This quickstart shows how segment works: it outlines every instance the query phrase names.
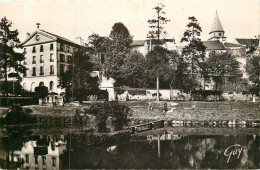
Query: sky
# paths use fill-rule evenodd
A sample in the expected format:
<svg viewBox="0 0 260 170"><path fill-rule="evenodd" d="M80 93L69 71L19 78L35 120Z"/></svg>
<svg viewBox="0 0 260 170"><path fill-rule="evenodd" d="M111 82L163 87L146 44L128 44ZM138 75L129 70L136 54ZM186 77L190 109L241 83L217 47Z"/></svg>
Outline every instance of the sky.
<svg viewBox="0 0 260 170"><path fill-rule="evenodd" d="M174 38L179 42L188 23L188 17L195 16L198 20L202 29L201 39L207 41L212 23L217 11L228 41L233 42L234 38L253 38L257 35L260 35L260 0L165 0L161 1L151 0L109 0L67 1L63 0L55 1L41 0L43 1L0 1L0 17L5 16L14 23L12 29L18 29L20 41L24 41L26 37L26 33L33 33L37 28L36 23L40 23L40 29L59 35L72 40L80 35L85 41L90 34L96 33L102 36L108 36L114 23L121 22L127 27L134 40L139 40L146 39L147 32L149 31L149 26L146 20L154 18L155 14L153 9L159 2L165 5L164 10L167 18L172 20L164 27L168 34L168 38Z"/></svg>

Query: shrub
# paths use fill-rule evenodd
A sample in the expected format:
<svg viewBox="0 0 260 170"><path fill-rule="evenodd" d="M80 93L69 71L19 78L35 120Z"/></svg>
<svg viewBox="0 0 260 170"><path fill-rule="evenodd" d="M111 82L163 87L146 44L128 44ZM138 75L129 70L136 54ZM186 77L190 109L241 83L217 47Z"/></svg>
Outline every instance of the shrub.
<svg viewBox="0 0 260 170"><path fill-rule="evenodd" d="M37 86L39 87L35 87L35 93L37 96L37 97L42 99L48 96L48 88L45 86Z"/></svg>
<svg viewBox="0 0 260 170"><path fill-rule="evenodd" d="M7 94L7 93L15 95L21 95L23 91L22 87L19 82L13 82L10 81L6 82L2 82L1 85L1 92Z"/></svg>
<svg viewBox="0 0 260 170"><path fill-rule="evenodd" d="M122 88L114 88L115 92L119 95L123 94L126 90Z"/></svg>
<svg viewBox="0 0 260 170"><path fill-rule="evenodd" d="M222 91L212 90L196 90L191 92L191 97L192 95L193 100L197 100L199 101L206 100L210 97L208 96L216 96L216 98L218 98L222 95Z"/></svg>
<svg viewBox="0 0 260 170"><path fill-rule="evenodd" d="M115 101L111 101L109 102L99 103L95 103L91 105L91 106L87 111L88 113L96 116L98 131L101 132L107 132L106 122L109 116L112 117L112 123L115 128L116 132L118 130L122 130L125 124L126 126L128 122L129 121L127 116L133 111L129 108L130 107L124 105L120 105L119 102Z"/></svg>
<svg viewBox="0 0 260 170"><path fill-rule="evenodd" d="M16 125L17 124L30 123L34 121L32 117L31 117L29 113L33 112L29 109L24 109L19 105L15 104L13 105L12 105L8 111L4 112L5 117L3 118L1 118L1 124L5 124L9 125L12 124Z"/></svg>
<svg viewBox="0 0 260 170"><path fill-rule="evenodd" d="M128 93L132 95L146 95L146 90L138 89L131 89L127 91L129 92Z"/></svg>

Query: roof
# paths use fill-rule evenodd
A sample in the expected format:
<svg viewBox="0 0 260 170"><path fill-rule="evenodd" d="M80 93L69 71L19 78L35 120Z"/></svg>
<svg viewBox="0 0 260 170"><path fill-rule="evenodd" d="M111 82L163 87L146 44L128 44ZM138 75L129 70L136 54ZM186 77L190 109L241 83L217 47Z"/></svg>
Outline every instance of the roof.
<svg viewBox="0 0 260 170"><path fill-rule="evenodd" d="M224 32L223 28L218 15L217 11L216 10L216 14L212 24L210 33L215 32Z"/></svg>
<svg viewBox="0 0 260 170"><path fill-rule="evenodd" d="M144 46L146 40L134 40L132 44L130 45L133 46Z"/></svg>
<svg viewBox="0 0 260 170"><path fill-rule="evenodd" d="M232 43L225 42L224 45L226 48L241 48L246 47L244 45Z"/></svg>
<svg viewBox="0 0 260 170"><path fill-rule="evenodd" d="M144 46L145 44L146 41L149 46L151 41L152 41L153 46L154 45L158 44L158 40L154 39L154 40L134 40L132 44L130 45L133 46ZM164 44L168 42L176 43L175 42L175 40L173 39L161 39L159 43L160 44Z"/></svg>
<svg viewBox="0 0 260 170"><path fill-rule="evenodd" d="M40 33L45 34L43 33L48 34L50 35L48 36L53 36L58 40L56 41L61 41L66 42L77 46L81 46L80 45L68 39L58 35L48 32L44 30L39 29L37 30L26 39L22 44L24 44L32 38L35 34Z"/></svg>
<svg viewBox="0 0 260 170"><path fill-rule="evenodd" d="M237 42L240 44L242 44L248 46L253 45L258 46L259 44L259 40L257 39L250 39L236 38Z"/></svg>
<svg viewBox="0 0 260 170"><path fill-rule="evenodd" d="M39 30L48 34L52 34L51 35L56 37L57 39L71 43L75 44L73 43L76 43L68 39L55 34L48 32L44 30Z"/></svg>
<svg viewBox="0 0 260 170"><path fill-rule="evenodd" d="M217 40L218 41L202 41L205 46L206 46L206 50L227 50L223 44L222 42L221 44L221 42Z"/></svg>

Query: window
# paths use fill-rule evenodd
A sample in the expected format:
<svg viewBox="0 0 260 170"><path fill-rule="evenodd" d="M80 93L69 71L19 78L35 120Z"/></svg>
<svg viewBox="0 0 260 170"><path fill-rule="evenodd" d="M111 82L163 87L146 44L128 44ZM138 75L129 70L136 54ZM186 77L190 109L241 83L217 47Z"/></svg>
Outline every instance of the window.
<svg viewBox="0 0 260 170"><path fill-rule="evenodd" d="M35 155L35 164L38 164L38 157L39 156Z"/></svg>
<svg viewBox="0 0 260 170"><path fill-rule="evenodd" d="M36 49L34 45L33 48L32 53L36 53Z"/></svg>
<svg viewBox="0 0 260 170"><path fill-rule="evenodd" d="M29 155L27 153L25 156L25 162L28 163L29 163Z"/></svg>
<svg viewBox="0 0 260 170"><path fill-rule="evenodd" d="M53 82L54 81L50 81L49 88L51 90L53 90L53 85L54 87Z"/></svg>
<svg viewBox="0 0 260 170"><path fill-rule="evenodd" d="M50 50L53 50L53 44L50 44Z"/></svg>
<svg viewBox="0 0 260 170"><path fill-rule="evenodd" d="M27 52L26 48L24 48L24 54L28 53Z"/></svg>
<svg viewBox="0 0 260 170"><path fill-rule="evenodd" d="M33 71L32 76L36 76L36 67L33 67Z"/></svg>
<svg viewBox="0 0 260 170"><path fill-rule="evenodd" d="M42 156L42 164L45 165L46 165L46 157L44 156Z"/></svg>
<svg viewBox="0 0 260 170"><path fill-rule="evenodd" d="M36 56L33 56L33 59L32 64L36 64Z"/></svg>
<svg viewBox="0 0 260 170"><path fill-rule="evenodd" d="M40 55L40 63L44 63L43 56L44 55Z"/></svg>
<svg viewBox="0 0 260 170"><path fill-rule="evenodd" d="M50 67L50 74L54 74L54 66L52 64Z"/></svg>
<svg viewBox="0 0 260 170"><path fill-rule="evenodd" d="M26 58L24 58L23 65L27 65Z"/></svg>
<svg viewBox="0 0 260 170"><path fill-rule="evenodd" d="M53 54L50 54L50 62L53 62L55 60L53 58Z"/></svg>
<svg viewBox="0 0 260 170"><path fill-rule="evenodd" d="M40 52L43 52L43 45L41 45L40 48Z"/></svg>
<svg viewBox="0 0 260 170"><path fill-rule="evenodd" d="M44 69L42 65L40 68L40 75L44 75Z"/></svg>
<svg viewBox="0 0 260 170"><path fill-rule="evenodd" d="M70 52L70 47L68 45L66 48L67 53L68 52Z"/></svg>
<svg viewBox="0 0 260 170"><path fill-rule="evenodd" d="M64 51L64 45L62 44L60 44L60 50L63 51Z"/></svg>
<svg viewBox="0 0 260 170"><path fill-rule="evenodd" d="M56 166L56 157L52 157L52 165L55 166Z"/></svg>
<svg viewBox="0 0 260 170"><path fill-rule="evenodd" d="M60 62L64 62L64 54L60 54Z"/></svg>
<svg viewBox="0 0 260 170"><path fill-rule="evenodd" d="M219 33L219 36L221 36L221 33Z"/></svg>

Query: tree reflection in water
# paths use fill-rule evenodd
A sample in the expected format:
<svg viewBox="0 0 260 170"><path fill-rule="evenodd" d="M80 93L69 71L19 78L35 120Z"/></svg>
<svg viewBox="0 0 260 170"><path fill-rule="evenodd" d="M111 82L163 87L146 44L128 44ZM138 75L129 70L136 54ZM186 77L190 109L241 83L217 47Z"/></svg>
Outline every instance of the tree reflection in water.
<svg viewBox="0 0 260 170"><path fill-rule="evenodd" d="M82 135L72 133L71 142L71 149L69 153L69 145L70 135L64 136L60 135L38 136L31 136L28 131L22 131L18 129L14 130L9 129L10 137L6 138L1 138L0 143L0 167L7 169L14 169L18 167L25 168L42 168L51 169L54 167L58 169L68 169L69 165L69 154L70 156L70 168L75 169L98 168L152 168L183 169L206 168L231 169L235 168L240 169L253 169L260 168L260 159L259 155L260 147L260 139L259 135L216 136L188 135L190 136L175 135L171 133L160 135L160 159L158 159L158 135L150 136L146 138L136 139L130 141L126 138L122 137L112 142L107 138L89 133ZM224 154L225 149L234 144L238 144L242 146L243 150L240 157L232 156L227 164L227 158ZM5 157L1 155L6 154Z"/></svg>
<svg viewBox="0 0 260 170"><path fill-rule="evenodd" d="M236 136L185 136L175 135L171 138L166 139L161 136L160 141L160 158L158 161L158 137L157 136L147 138L147 140L142 139L126 142L122 142L113 147L111 151L111 145L93 146L79 145L79 143L72 145L71 158L71 168L79 169L86 168L170 168L168 169L177 168L186 168L190 169L199 168L230 168L247 168L259 168L260 166L259 162L260 160L258 152L260 151L259 144L259 135L254 137L252 135ZM224 156L224 150L235 143L240 144L243 148L243 152L239 158L233 157L230 160L227 164L227 157ZM66 150L61 157L63 164L60 168L68 168L68 153Z"/></svg>

